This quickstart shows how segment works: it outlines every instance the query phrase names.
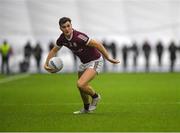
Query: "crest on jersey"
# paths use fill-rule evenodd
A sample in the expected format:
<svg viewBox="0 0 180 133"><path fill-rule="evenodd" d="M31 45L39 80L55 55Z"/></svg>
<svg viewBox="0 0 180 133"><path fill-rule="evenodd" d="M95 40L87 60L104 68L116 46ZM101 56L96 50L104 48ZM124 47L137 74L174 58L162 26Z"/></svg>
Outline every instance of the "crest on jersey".
<svg viewBox="0 0 180 133"><path fill-rule="evenodd" d="M74 41L73 46L76 47L77 47L77 45Z"/></svg>
<svg viewBox="0 0 180 133"><path fill-rule="evenodd" d="M70 42L68 42L69 47L73 47L73 44Z"/></svg>

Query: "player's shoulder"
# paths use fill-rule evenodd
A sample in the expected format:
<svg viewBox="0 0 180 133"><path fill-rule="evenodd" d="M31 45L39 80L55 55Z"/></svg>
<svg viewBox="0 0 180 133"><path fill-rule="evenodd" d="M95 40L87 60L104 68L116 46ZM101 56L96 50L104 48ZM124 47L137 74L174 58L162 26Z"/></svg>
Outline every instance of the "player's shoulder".
<svg viewBox="0 0 180 133"><path fill-rule="evenodd" d="M73 33L76 34L85 34L85 33L75 29L73 29Z"/></svg>
<svg viewBox="0 0 180 133"><path fill-rule="evenodd" d="M63 33L61 33L58 38L57 41L63 41L65 37Z"/></svg>
<svg viewBox="0 0 180 133"><path fill-rule="evenodd" d="M79 39L86 41L89 39L88 35L80 31L75 30L73 31L75 36Z"/></svg>
<svg viewBox="0 0 180 133"><path fill-rule="evenodd" d="M63 33L61 33L58 38L59 39L64 39L65 37Z"/></svg>
<svg viewBox="0 0 180 133"><path fill-rule="evenodd" d="M65 36L62 34L64 33L60 34L61 35L57 38L56 43L59 47L60 46L63 44Z"/></svg>
<svg viewBox="0 0 180 133"><path fill-rule="evenodd" d="M87 34L83 32L77 30L73 30L73 33L78 36L81 35L87 36Z"/></svg>

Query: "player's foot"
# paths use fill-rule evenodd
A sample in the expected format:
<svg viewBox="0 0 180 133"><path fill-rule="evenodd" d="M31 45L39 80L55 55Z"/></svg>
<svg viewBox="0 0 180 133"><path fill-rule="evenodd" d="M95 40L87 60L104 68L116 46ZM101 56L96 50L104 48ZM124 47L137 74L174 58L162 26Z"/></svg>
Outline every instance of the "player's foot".
<svg viewBox="0 0 180 133"><path fill-rule="evenodd" d="M73 112L73 114L83 114L92 113L92 111L88 110L87 110L83 108L84 109L82 109L78 111Z"/></svg>
<svg viewBox="0 0 180 133"><path fill-rule="evenodd" d="M101 98L100 94L99 93L97 98L93 98L92 101L91 106L90 104L89 110L91 111L95 110L97 105Z"/></svg>

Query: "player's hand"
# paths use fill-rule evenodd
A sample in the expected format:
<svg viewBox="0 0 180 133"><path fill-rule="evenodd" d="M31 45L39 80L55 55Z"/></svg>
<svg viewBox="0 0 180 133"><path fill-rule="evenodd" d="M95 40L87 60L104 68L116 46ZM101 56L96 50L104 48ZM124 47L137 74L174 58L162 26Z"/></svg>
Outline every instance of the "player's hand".
<svg viewBox="0 0 180 133"><path fill-rule="evenodd" d="M45 64L44 67L44 69L51 73L56 73L58 71L56 69L52 68Z"/></svg>
<svg viewBox="0 0 180 133"><path fill-rule="evenodd" d="M108 61L114 64L116 64L120 63L120 61L112 58L113 59L109 58L111 59L108 59Z"/></svg>

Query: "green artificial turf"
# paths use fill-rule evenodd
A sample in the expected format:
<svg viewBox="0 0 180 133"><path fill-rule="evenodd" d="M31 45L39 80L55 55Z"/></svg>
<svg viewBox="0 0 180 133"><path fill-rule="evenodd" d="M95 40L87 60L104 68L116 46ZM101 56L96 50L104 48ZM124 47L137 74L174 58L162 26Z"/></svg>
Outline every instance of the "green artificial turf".
<svg viewBox="0 0 180 133"><path fill-rule="evenodd" d="M113 131L120 132L124 131L127 132L136 131L151 132L165 132L180 131L180 73L133 73L129 74L115 73L109 73L105 74L100 74L91 84L97 92L101 94L102 99L98 105L97 109L93 114L75 115L72 113L82 108L82 104L78 90L76 87L77 74L34 74L23 78L5 82L1 82L2 78L0 80L0 131L42 131L46 132L53 131L65 132L72 131L80 132L84 131L99 132ZM9 77L2 77L7 78Z"/></svg>

